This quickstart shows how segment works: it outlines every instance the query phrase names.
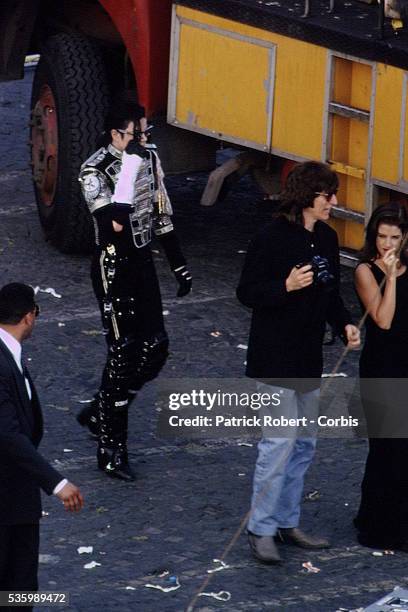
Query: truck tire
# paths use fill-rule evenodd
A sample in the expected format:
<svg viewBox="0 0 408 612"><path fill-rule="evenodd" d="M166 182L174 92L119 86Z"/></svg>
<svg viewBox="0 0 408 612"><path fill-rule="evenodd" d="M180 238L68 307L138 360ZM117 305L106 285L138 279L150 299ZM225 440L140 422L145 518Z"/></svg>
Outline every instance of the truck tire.
<svg viewBox="0 0 408 612"><path fill-rule="evenodd" d="M99 51L89 39L75 33L59 33L47 39L41 50L41 54L34 78L31 105L31 146L34 187L40 220L47 238L60 250L67 253L85 253L90 251L93 243L91 218L81 195L78 174L82 163L94 150L103 127L108 104L108 89L103 61Z"/></svg>

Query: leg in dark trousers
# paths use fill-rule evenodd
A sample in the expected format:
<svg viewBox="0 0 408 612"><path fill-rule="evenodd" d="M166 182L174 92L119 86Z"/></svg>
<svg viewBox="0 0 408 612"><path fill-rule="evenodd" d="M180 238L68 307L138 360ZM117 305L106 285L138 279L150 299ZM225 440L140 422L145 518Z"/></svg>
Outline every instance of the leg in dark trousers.
<svg viewBox="0 0 408 612"><path fill-rule="evenodd" d="M39 532L39 523L31 525L0 525L0 590L7 591L38 591L38 585ZM30 607L16 607L2 608L11 612L28 612L34 608Z"/></svg>

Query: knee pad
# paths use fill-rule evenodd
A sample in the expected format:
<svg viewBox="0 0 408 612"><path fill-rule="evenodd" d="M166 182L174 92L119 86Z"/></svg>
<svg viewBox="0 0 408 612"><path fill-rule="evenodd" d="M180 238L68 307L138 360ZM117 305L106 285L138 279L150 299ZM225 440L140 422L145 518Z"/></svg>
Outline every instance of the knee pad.
<svg viewBox="0 0 408 612"><path fill-rule="evenodd" d="M132 379L132 388L138 390L147 382L156 378L167 360L169 343L167 334L164 332L143 342L140 359L139 363L135 363L136 367Z"/></svg>
<svg viewBox="0 0 408 612"><path fill-rule="evenodd" d="M166 333L162 332L146 340L131 336L120 338L112 343L109 349L108 355L107 370L108 376L113 385L117 385L122 388L127 387L137 391L142 387L144 383L154 379L158 374L166 361L168 354L168 338Z"/></svg>

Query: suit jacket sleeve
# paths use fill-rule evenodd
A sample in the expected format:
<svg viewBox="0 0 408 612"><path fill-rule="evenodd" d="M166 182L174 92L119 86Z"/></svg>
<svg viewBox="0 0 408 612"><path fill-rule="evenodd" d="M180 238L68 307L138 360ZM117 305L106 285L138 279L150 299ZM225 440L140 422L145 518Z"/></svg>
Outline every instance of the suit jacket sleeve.
<svg viewBox="0 0 408 612"><path fill-rule="evenodd" d="M29 438L29 437L22 433L19 424L13 399L9 391L9 382L4 376L0 376L0 459L11 461L23 470L31 478L49 495L51 495L55 487L64 477L57 471L43 458Z"/></svg>
<svg viewBox="0 0 408 612"><path fill-rule="evenodd" d="M273 236L269 236L265 233L261 233L250 243L237 291L237 296L240 302L246 306L252 308L280 308L286 304L288 297L288 293L286 289L286 276L283 270L281 271L272 270L273 260L273 253L270 247L271 242L273 242Z"/></svg>

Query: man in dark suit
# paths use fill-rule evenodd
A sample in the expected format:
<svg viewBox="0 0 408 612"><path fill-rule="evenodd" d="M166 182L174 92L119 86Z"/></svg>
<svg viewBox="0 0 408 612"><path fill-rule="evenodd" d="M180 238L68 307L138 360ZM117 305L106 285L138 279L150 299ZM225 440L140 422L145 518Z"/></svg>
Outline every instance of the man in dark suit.
<svg viewBox="0 0 408 612"><path fill-rule="evenodd" d="M19 283L11 283L0 289L0 591L35 591L38 587L39 520L42 514L40 489L51 495L57 495L68 511L79 511L84 503L79 488L70 483L41 456L37 449L43 434L42 413L34 385L21 360L21 343L31 335L39 309L35 303L33 288Z"/></svg>

